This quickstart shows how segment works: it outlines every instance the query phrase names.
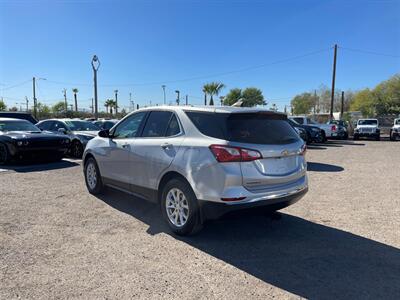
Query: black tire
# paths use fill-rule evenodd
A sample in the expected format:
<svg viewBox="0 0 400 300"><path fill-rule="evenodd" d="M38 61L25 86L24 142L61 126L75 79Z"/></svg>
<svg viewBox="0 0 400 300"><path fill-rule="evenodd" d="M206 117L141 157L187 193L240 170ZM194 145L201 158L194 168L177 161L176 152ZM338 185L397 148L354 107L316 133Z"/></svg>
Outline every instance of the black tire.
<svg viewBox="0 0 400 300"><path fill-rule="evenodd" d="M358 140L359 138L360 137L356 134L354 134L353 138L354 140Z"/></svg>
<svg viewBox="0 0 400 300"><path fill-rule="evenodd" d="M83 146L80 141L75 140L71 145L71 156L73 156L75 158L82 158L83 153L84 151Z"/></svg>
<svg viewBox="0 0 400 300"><path fill-rule="evenodd" d="M376 141L380 141L380 135L376 135L375 139Z"/></svg>
<svg viewBox="0 0 400 300"><path fill-rule="evenodd" d="M396 140L392 132L392 130L390 130L390 136L389 134L390 141L395 141Z"/></svg>
<svg viewBox="0 0 400 300"><path fill-rule="evenodd" d="M346 132L343 137L342 139L345 140L349 139L348 138L348 133Z"/></svg>
<svg viewBox="0 0 400 300"><path fill-rule="evenodd" d="M306 139L306 144L308 145L312 143L312 139L310 134L307 132L306 135L307 136Z"/></svg>
<svg viewBox="0 0 400 300"><path fill-rule="evenodd" d="M90 193L94 195L102 194L104 192L105 188L103 184L100 172L97 164L94 158L90 156L85 163L84 170L85 181L87 188L89 192ZM90 180L90 176L88 172L92 172L94 170L95 172L96 182L94 185ZM93 167L94 169L91 168ZM90 169L91 171L88 170Z"/></svg>
<svg viewBox="0 0 400 300"><path fill-rule="evenodd" d="M191 235L196 233L201 230L202 226L200 215L200 210L197 199L191 187L185 180L179 178L175 178L168 181L165 185L162 190L161 197L160 201L162 214L165 220L170 228L175 234L183 236L187 235ZM188 210L188 216L186 222L181 226L177 226L172 222L168 216L167 209L167 196L169 192L174 189L177 189L183 193L187 201ZM174 212L177 208L173 208Z"/></svg>
<svg viewBox="0 0 400 300"><path fill-rule="evenodd" d="M9 160L9 156L8 149L6 145L2 143L0 143L0 165L2 165L6 164Z"/></svg>
<svg viewBox="0 0 400 300"><path fill-rule="evenodd" d="M327 141L327 140L326 136L325 131L322 131L321 135L322 133L322 143L326 143Z"/></svg>

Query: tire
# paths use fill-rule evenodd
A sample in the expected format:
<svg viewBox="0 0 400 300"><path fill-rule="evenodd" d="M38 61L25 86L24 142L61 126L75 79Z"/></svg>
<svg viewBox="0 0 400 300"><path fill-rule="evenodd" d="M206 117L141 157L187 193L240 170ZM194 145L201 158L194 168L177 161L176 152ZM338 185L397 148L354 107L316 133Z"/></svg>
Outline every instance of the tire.
<svg viewBox="0 0 400 300"><path fill-rule="evenodd" d="M84 150L82 145L81 142L75 140L71 145L71 155L75 158L82 158L83 152Z"/></svg>
<svg viewBox="0 0 400 300"><path fill-rule="evenodd" d="M0 165L2 165L6 164L9 160L9 155L8 150L6 145L2 143L0 143Z"/></svg>
<svg viewBox="0 0 400 300"><path fill-rule="evenodd" d="M187 235L191 235L197 232L202 228L202 224L200 216L200 211L197 199L192 189L188 183L182 179L178 178L174 178L167 182L163 188L160 201L162 214L169 227L175 234L183 236ZM178 214L173 212L180 210ZM186 220L184 219L186 214Z"/></svg>
<svg viewBox="0 0 400 300"><path fill-rule="evenodd" d="M306 140L306 144L309 145L312 143L312 139L310 134L307 132L306 135L307 135Z"/></svg>
<svg viewBox="0 0 400 300"><path fill-rule="evenodd" d="M322 131L322 143L326 143L327 140L326 136L325 131Z"/></svg>
<svg viewBox="0 0 400 300"><path fill-rule="evenodd" d="M375 138L376 141L380 141L380 135L377 135Z"/></svg>
<svg viewBox="0 0 400 300"><path fill-rule="evenodd" d="M391 129L390 132L390 136L389 134L390 141L395 141L396 139L393 134Z"/></svg>
<svg viewBox="0 0 400 300"><path fill-rule="evenodd" d="M354 140L358 140L359 138L360 137L356 134L354 134L353 138Z"/></svg>
<svg viewBox="0 0 400 300"><path fill-rule="evenodd" d="M102 182L101 175L97 164L94 158L90 156L85 163L84 170L85 181L87 188L89 192L90 193L94 195L102 194L104 192L105 188Z"/></svg>
<svg viewBox="0 0 400 300"><path fill-rule="evenodd" d="M345 140L349 139L348 138L348 133L346 132L343 137L342 139Z"/></svg>

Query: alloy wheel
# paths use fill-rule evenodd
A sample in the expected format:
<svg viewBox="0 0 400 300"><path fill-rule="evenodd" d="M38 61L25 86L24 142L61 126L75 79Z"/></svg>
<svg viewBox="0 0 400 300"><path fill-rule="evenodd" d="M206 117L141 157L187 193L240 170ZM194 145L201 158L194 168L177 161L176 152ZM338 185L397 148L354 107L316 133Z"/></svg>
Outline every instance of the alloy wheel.
<svg viewBox="0 0 400 300"><path fill-rule="evenodd" d="M87 165L86 172L86 178L88 185L91 190L93 190L96 188L97 182L97 174L95 165L91 162Z"/></svg>
<svg viewBox="0 0 400 300"><path fill-rule="evenodd" d="M176 188L172 188L167 194L165 203L167 215L170 222L177 227L182 227L186 224L189 217L189 204L184 194L180 189Z"/></svg>

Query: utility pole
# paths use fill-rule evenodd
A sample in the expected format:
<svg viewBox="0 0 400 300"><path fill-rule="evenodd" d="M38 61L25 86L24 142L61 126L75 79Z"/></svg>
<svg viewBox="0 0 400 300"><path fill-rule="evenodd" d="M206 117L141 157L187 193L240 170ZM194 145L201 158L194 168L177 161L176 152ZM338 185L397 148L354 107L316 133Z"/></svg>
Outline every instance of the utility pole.
<svg viewBox="0 0 400 300"><path fill-rule="evenodd" d="M132 94L130 91L129 96L130 110L131 111L135 110L134 109L134 104L132 100Z"/></svg>
<svg viewBox="0 0 400 300"><path fill-rule="evenodd" d="M205 91L204 94L204 105L207 106L207 95Z"/></svg>
<svg viewBox="0 0 400 300"><path fill-rule="evenodd" d="M343 119L344 107L344 91L342 91L341 96L341 108L340 119Z"/></svg>
<svg viewBox="0 0 400 300"><path fill-rule="evenodd" d="M333 117L333 108L335 91L335 87L336 69L337 51L337 44L335 44L334 47L334 53L333 70L332 82L331 97L330 114L330 118L332 121Z"/></svg>
<svg viewBox="0 0 400 300"><path fill-rule="evenodd" d="M163 96L164 98L163 97L164 103L165 106L166 104L166 92L165 91L166 85L163 85L161 86L163 90Z"/></svg>
<svg viewBox="0 0 400 300"><path fill-rule="evenodd" d="M26 106L26 112L30 111L29 110L29 101L27 97L28 96L25 96Z"/></svg>
<svg viewBox="0 0 400 300"><path fill-rule="evenodd" d="M115 103L116 101L115 113L117 116L118 112L118 90L116 90L114 91L115 95Z"/></svg>
<svg viewBox="0 0 400 300"><path fill-rule="evenodd" d="M177 96L176 102L179 107L180 101L180 92L181 91L177 90L174 92L178 95Z"/></svg>
<svg viewBox="0 0 400 300"><path fill-rule="evenodd" d="M185 98L185 105L188 105L188 95L186 95Z"/></svg>
<svg viewBox="0 0 400 300"><path fill-rule="evenodd" d="M65 110L65 115L67 118L67 109L68 111L67 100L66 91L65 87L62 91L64 96Z"/></svg>
<svg viewBox="0 0 400 300"><path fill-rule="evenodd" d="M315 89L314 92L314 118L316 114L317 97L316 92L316 91Z"/></svg>
<svg viewBox="0 0 400 300"><path fill-rule="evenodd" d="M34 76L33 78L33 94L34 110L34 116L36 120L37 118L37 106L36 91L36 80Z"/></svg>
<svg viewBox="0 0 400 300"><path fill-rule="evenodd" d="M92 115L94 112L94 98L91 98L91 104L92 102L91 107Z"/></svg>
<svg viewBox="0 0 400 300"><path fill-rule="evenodd" d="M100 62L97 56L95 55L94 55L91 62L92 67L94 74L94 93L95 107L94 116L97 121L98 118L98 104L97 85L97 72L99 68L100 64Z"/></svg>

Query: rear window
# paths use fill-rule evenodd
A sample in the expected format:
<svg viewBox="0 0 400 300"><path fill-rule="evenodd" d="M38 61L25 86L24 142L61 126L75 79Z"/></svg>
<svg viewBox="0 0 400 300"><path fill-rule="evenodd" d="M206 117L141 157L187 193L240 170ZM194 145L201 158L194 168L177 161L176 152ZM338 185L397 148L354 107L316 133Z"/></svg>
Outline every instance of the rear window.
<svg viewBox="0 0 400 300"><path fill-rule="evenodd" d="M277 114L249 113L220 113L198 112L185 112L200 132L205 135L234 142L258 144L288 144L300 140L297 134L287 121L285 117Z"/></svg>

